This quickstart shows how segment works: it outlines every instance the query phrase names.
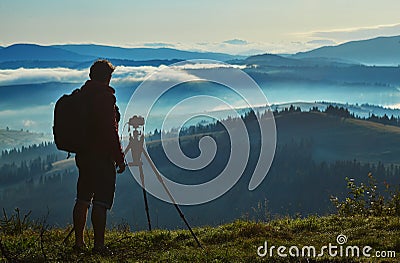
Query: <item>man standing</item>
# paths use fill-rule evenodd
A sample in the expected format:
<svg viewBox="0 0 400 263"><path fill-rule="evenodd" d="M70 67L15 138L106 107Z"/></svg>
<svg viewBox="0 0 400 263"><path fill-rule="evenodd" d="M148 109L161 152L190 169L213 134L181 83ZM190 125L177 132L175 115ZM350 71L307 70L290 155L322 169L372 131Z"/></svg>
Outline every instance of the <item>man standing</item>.
<svg viewBox="0 0 400 263"><path fill-rule="evenodd" d="M118 166L117 172L121 173L125 170L124 157L118 135L118 123L120 119L119 109L116 105L115 90L109 86L112 75L115 68L108 60L98 60L91 66L89 75L90 79L85 83L81 89L87 111L88 140L85 145L85 149L76 154L76 163L79 170L79 176L77 186L77 196L75 205L73 211L73 220L75 232L75 249L81 249L85 248L84 237L84 230L86 223L88 209L92 203L91 221L94 229L94 246L93 251L98 253L109 252L107 248L104 244L104 239L107 209L111 209L114 197L116 177L116 172L115 167Z"/></svg>

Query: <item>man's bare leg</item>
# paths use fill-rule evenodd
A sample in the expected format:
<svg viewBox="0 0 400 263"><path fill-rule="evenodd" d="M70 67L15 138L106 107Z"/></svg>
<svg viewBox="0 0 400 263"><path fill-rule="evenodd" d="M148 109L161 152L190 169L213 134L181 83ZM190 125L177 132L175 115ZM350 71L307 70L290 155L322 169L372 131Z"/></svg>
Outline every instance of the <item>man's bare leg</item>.
<svg viewBox="0 0 400 263"><path fill-rule="evenodd" d="M85 228L88 209L88 204L83 202L76 201L73 211L73 219L75 234L75 246L79 248L83 248L85 246L84 237L84 228Z"/></svg>
<svg viewBox="0 0 400 263"><path fill-rule="evenodd" d="M91 219L94 230L94 248L102 249L104 246L104 240L106 221L106 215L107 211L106 207L102 206L103 205L94 204L92 208Z"/></svg>

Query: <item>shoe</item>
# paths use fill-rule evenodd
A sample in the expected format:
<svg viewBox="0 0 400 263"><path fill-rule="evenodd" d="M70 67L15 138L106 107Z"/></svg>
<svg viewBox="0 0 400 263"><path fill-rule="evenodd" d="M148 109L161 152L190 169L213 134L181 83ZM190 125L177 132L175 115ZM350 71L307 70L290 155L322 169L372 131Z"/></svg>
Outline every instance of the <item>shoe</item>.
<svg viewBox="0 0 400 263"><path fill-rule="evenodd" d="M94 254L98 254L104 256L112 256L114 253L106 246L101 246L99 247L93 247L92 252Z"/></svg>

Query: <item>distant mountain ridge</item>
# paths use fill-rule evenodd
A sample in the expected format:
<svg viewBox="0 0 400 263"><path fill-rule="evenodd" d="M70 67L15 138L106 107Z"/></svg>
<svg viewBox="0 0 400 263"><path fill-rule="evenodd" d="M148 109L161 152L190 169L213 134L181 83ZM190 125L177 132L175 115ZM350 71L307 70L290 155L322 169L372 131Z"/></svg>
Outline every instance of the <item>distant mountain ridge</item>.
<svg viewBox="0 0 400 263"><path fill-rule="evenodd" d="M170 48L127 48L111 46L90 44L70 44L66 45L53 45L52 47L58 48L83 55L87 55L95 57L100 57L117 59L136 60L162 60L179 59L183 60L192 59L209 59L225 61L237 58L244 58L241 56L236 56L222 53L208 52L201 52L187 51Z"/></svg>
<svg viewBox="0 0 400 263"><path fill-rule="evenodd" d="M163 60L173 60L208 59L227 62L237 64L286 67L333 66L345 66L353 64L358 64L382 66L396 66L400 65L400 36L395 36L391 37L379 37L367 40L353 41L335 46L326 46L305 52L301 52L291 55L282 56L274 54L264 54L247 57L214 52L201 52L181 50L170 48L130 48L92 44L66 44L45 46L33 44L16 44L6 47L0 47L0 68L15 68L33 65L37 62L40 67L48 67L56 65L68 67L79 67L79 63L87 64L98 58L104 58L116 60L124 64L144 64L137 61L159 61L154 64L162 63L168 65L168 62L164 63Z"/></svg>
<svg viewBox="0 0 400 263"><path fill-rule="evenodd" d="M305 62L302 61L302 60L280 56L281 55L271 54L270 54L266 53L268 54L263 54L251 56L247 58L242 62L245 64L250 65L255 64L253 65L266 66L270 65L279 66L304 66Z"/></svg>
<svg viewBox="0 0 400 263"><path fill-rule="evenodd" d="M338 59L322 58L301 58L287 57L279 55L266 53L268 54L264 54L251 56L239 62L239 64L245 64L250 66L253 65L261 66L266 67L264 66L285 67L299 67L322 66L348 66L353 64L347 63Z"/></svg>
<svg viewBox="0 0 400 263"><path fill-rule="evenodd" d="M15 44L0 49L0 63L7 62L11 62L15 63L20 61L26 64L27 61L45 61L52 62L56 61L63 62L85 62L92 61L98 58L103 58L119 60L134 61L163 60L178 60L201 59L209 59L223 61L245 58L222 53L186 51L168 48L126 48L110 46L90 44L59 45L45 46L34 44Z"/></svg>
<svg viewBox="0 0 400 263"><path fill-rule="evenodd" d="M390 37L381 37L365 40L353 41L335 46L326 46L305 52L300 52L290 57L299 59L310 58L324 58L335 59L368 65L375 65L379 66L382 65L395 66L400 65L400 36L394 36Z"/></svg>
<svg viewBox="0 0 400 263"><path fill-rule="evenodd" d="M73 61L77 61L81 62L93 59L93 57L85 55L77 54L73 52L54 47L35 45L37 44L15 44L10 46L0 49L0 62L13 61Z"/></svg>
<svg viewBox="0 0 400 263"><path fill-rule="evenodd" d="M17 69L22 67L25 68L53 68L60 67L74 69L82 69L89 68L95 59L94 57L93 59L85 61L44 61L32 60L14 61L10 61L0 62L0 69ZM168 65L182 61L182 60L173 59L169 60L136 60L114 59L108 59L112 64L116 66L130 66L134 67L143 66L152 66L157 67L161 65Z"/></svg>

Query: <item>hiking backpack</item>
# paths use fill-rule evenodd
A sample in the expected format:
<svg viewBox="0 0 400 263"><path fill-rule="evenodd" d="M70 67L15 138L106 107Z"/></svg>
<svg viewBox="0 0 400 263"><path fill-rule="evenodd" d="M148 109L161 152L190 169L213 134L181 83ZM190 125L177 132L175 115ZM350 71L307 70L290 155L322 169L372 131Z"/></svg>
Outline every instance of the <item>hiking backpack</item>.
<svg viewBox="0 0 400 263"><path fill-rule="evenodd" d="M71 153L76 153L82 151L85 147L87 140L87 112L84 92L80 89L76 89L69 95L66 94L59 98L55 105L54 112L54 120L53 133L56 146L59 150L63 150L68 152L68 158Z"/></svg>

